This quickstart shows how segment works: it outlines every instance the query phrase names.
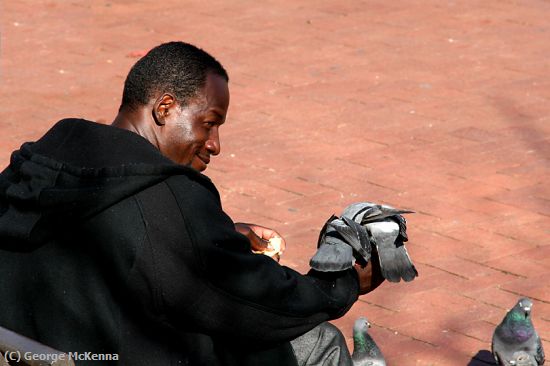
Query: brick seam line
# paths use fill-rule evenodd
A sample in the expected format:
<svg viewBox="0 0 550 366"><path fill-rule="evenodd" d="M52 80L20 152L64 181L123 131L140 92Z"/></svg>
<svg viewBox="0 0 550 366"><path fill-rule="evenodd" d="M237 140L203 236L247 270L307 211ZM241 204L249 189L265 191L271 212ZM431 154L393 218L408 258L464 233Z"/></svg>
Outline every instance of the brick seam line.
<svg viewBox="0 0 550 366"><path fill-rule="evenodd" d="M439 348L439 346L433 343L418 338L399 331L398 330L387 327L371 322L372 325L377 327L383 329L387 330L395 334L399 334L415 341L429 345L435 348Z"/></svg>
<svg viewBox="0 0 550 366"><path fill-rule="evenodd" d="M516 295L522 297L520 296L525 296L524 294L516 292L517 291L508 290L501 287L503 285L497 285L498 289L502 291ZM533 297L529 296L530 299L538 301L545 304L550 304L550 302Z"/></svg>
<svg viewBox="0 0 550 366"><path fill-rule="evenodd" d="M361 299L358 300L358 301L366 304L380 308L384 310L393 312L394 313L399 313L399 311L397 310L391 309L378 304Z"/></svg>
<svg viewBox="0 0 550 366"><path fill-rule="evenodd" d="M496 267L490 266L482 262L479 262L468 258L460 257L462 256L457 256L457 258L464 260L464 261L480 265L489 268L507 275L509 275L523 279L527 279L529 277L523 276L525 275L518 274L505 270ZM505 257L507 256L502 256Z"/></svg>

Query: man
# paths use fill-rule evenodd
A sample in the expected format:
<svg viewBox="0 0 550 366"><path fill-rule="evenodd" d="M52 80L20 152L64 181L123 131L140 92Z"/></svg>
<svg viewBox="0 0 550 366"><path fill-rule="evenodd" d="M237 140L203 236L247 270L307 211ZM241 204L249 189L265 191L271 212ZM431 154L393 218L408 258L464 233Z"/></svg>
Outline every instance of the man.
<svg viewBox="0 0 550 366"><path fill-rule="evenodd" d="M120 110L111 127L77 119L62 120L35 143L26 143L12 155L11 163L0 176L0 325L63 351L72 352L116 355L121 365L284 365L309 364L344 364L349 361L342 339L325 321L341 317L361 294L369 292L382 282L377 264L338 273L311 273L303 275L280 265L270 257L252 253L251 249L266 250L266 239L279 236L275 231L255 225L235 224L222 210L217 189L202 173L212 157L220 153L219 129L224 124L229 103L228 76L219 62L202 50L183 42L172 42L156 47L134 65L126 79Z"/></svg>

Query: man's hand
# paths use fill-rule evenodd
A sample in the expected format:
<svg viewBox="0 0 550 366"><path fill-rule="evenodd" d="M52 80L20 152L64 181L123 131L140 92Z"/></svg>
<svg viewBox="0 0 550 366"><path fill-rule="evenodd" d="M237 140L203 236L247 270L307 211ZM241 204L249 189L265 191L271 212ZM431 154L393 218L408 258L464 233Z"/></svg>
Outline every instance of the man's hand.
<svg viewBox="0 0 550 366"><path fill-rule="evenodd" d="M240 233L246 236L249 240L253 251L263 252L267 252L271 251L275 249L270 245L269 240L273 238L279 238L281 241L281 245L279 253L273 257L275 260L279 261L280 256L286 248L286 243L279 233L272 229L257 225L253 224L245 223L235 223L235 229Z"/></svg>
<svg viewBox="0 0 550 366"><path fill-rule="evenodd" d="M356 263L354 267L357 272L359 279L359 283L360 287L359 294L363 295L372 291L378 287L385 280L382 275L380 265L377 254L372 256L367 265L363 269L360 265Z"/></svg>

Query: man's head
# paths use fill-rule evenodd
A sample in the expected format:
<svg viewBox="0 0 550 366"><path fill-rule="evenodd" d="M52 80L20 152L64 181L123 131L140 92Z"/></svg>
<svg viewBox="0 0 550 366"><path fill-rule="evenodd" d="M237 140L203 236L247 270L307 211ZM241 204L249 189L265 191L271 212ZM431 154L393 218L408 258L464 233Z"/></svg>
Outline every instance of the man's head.
<svg viewBox="0 0 550 366"><path fill-rule="evenodd" d="M136 108L149 103L151 99L157 97L159 93L172 93L181 105L186 104L205 85L207 73L211 73L220 76L228 83L228 75L224 68L216 59L206 52L190 44L182 42L169 42L158 46L152 49L132 67L126 79L122 99L121 108Z"/></svg>
<svg viewBox="0 0 550 366"><path fill-rule="evenodd" d="M123 122L114 122L121 127L131 129L143 136L160 149L161 153L177 163L190 166L199 171L203 171L210 160L210 155L216 155L220 153L219 126L224 123L229 103L228 76L221 64L206 52L194 46L181 42L170 42L154 48L133 66L126 79L119 117Z"/></svg>

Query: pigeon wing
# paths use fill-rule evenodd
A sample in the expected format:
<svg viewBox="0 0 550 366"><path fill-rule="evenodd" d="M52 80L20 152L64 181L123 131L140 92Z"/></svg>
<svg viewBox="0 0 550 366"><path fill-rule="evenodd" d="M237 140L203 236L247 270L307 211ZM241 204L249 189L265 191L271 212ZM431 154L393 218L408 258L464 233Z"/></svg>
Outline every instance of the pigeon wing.
<svg viewBox="0 0 550 366"><path fill-rule="evenodd" d="M407 282L411 281L419 275L409 256L402 239L399 235L399 225L391 220L379 222L371 223L366 225L376 246L380 262L382 273L384 277L391 282L398 282L402 279Z"/></svg>
<svg viewBox="0 0 550 366"><path fill-rule="evenodd" d="M329 223L339 218L333 214L325 223L322 228L319 234L317 246L318 249L320 247L326 235L326 233L328 226Z"/></svg>
<svg viewBox="0 0 550 366"><path fill-rule="evenodd" d="M337 229L335 229L335 225L342 224L344 223L333 214L325 223L320 232L317 245L318 249L315 255L310 260L310 267L321 272L329 272L342 271L351 268L353 264L353 248L349 245L340 237Z"/></svg>
<svg viewBox="0 0 550 366"><path fill-rule="evenodd" d="M493 335L491 347L491 351L497 365L501 365L501 358L503 361L502 353L503 349L502 342L499 337L495 329L495 333Z"/></svg>
<svg viewBox="0 0 550 366"><path fill-rule="evenodd" d="M354 221L344 216L343 215L342 220L336 220L329 224L333 226L334 228L342 237L354 250L359 256L357 259L365 265L370 258L370 242L365 229Z"/></svg>
<svg viewBox="0 0 550 366"><path fill-rule="evenodd" d="M545 361L545 356L542 343L540 338L537 333L536 338L537 345L536 343L537 350L536 348L536 353L534 356L535 360L537 361L538 365L543 365Z"/></svg>
<svg viewBox="0 0 550 366"><path fill-rule="evenodd" d="M406 231L407 229L407 224L406 220L403 216L399 215L395 215L397 216L391 216L390 219L394 220L399 226L399 234L404 242L408 241L408 236Z"/></svg>
<svg viewBox="0 0 550 366"><path fill-rule="evenodd" d="M337 238L327 236L324 242L321 244L316 253L310 260L310 267L321 272L329 272L342 271L351 268L353 264L353 250L348 244Z"/></svg>

